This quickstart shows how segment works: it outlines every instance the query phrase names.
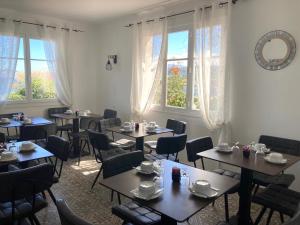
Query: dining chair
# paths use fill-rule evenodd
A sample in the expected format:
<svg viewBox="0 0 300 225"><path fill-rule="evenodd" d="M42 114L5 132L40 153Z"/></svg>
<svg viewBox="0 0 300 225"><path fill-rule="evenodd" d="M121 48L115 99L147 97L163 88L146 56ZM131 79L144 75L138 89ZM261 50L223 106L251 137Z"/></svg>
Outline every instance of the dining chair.
<svg viewBox="0 0 300 225"><path fill-rule="evenodd" d="M196 154L207 150L213 149L213 142L211 137L202 137L191 140L187 141L186 145L187 157L189 162L193 162L195 168L196 166L197 168L196 161L200 159L201 159L202 166L203 170L205 170L204 159ZM226 221L229 221L229 211L228 198L228 194L232 194L238 192L239 188L239 184L224 194L225 213L225 217ZM218 173L218 174L230 177L235 179L240 180L240 174L228 170L220 169L221 168L212 170L212 172Z"/></svg>
<svg viewBox="0 0 300 225"><path fill-rule="evenodd" d="M166 128L169 129L173 130L173 136L176 135L184 134L186 131L186 122L182 121L180 121L172 119L168 119L166 124ZM158 141L146 141L144 145L150 150L149 154L150 153L155 150L156 150L157 142Z"/></svg>
<svg viewBox="0 0 300 225"><path fill-rule="evenodd" d="M109 138L106 134L100 133L100 132L88 129L88 134L90 142L91 143L93 152L97 163L100 163L101 165L100 169L93 182L91 189L93 189L93 188L97 181L102 171L103 167L103 163L111 157L121 154L128 152L120 148L113 148L111 147Z"/></svg>
<svg viewBox="0 0 300 225"><path fill-rule="evenodd" d="M56 204L57 208L61 223L61 225L93 225L74 214L67 204L63 199L58 199Z"/></svg>
<svg viewBox="0 0 300 225"><path fill-rule="evenodd" d="M110 145L115 148L121 148L125 150L132 150L135 148L136 144L136 142L132 140L124 138L122 138L115 140L115 137L112 131L111 134L111 138ZM107 131L107 128L109 128L117 126L121 126L122 123L120 118L111 118L109 119L101 119L99 122L99 131L108 135L110 132Z"/></svg>
<svg viewBox="0 0 300 225"><path fill-rule="evenodd" d="M142 151L137 151L127 152L123 154L119 154L115 156L111 157L104 161L102 166L103 168L103 179L116 175L129 170L140 165L144 158ZM113 201L114 191L111 191L111 201ZM121 203L120 196L118 192L118 199L120 205Z"/></svg>
<svg viewBox="0 0 300 225"><path fill-rule="evenodd" d="M62 136L63 132L64 132L68 133L72 131L73 127L73 125L69 123L64 124L64 120L63 119L59 119L53 116L53 114L62 114L66 112L66 111L70 109L69 107L57 107L53 108L48 108L48 118L54 120L55 123L57 123L57 132L60 132L60 136ZM60 121L61 125L58 124Z"/></svg>
<svg viewBox="0 0 300 225"><path fill-rule="evenodd" d="M289 139L271 136L265 135L261 135L259 139L259 143L261 143L265 144L267 148L270 148L272 152L275 152L288 154L298 156L300 156L300 141ZM256 194L260 186L264 186L265 187L269 185L270 184L275 184L280 185L285 187L289 187L293 182L295 180L295 176L292 174L281 174L273 176L263 174L258 172L254 172L253 177L253 182L255 186L254 193L255 194Z"/></svg>
<svg viewBox="0 0 300 225"><path fill-rule="evenodd" d="M292 225L300 224L300 192L295 191L282 186L278 185L271 184L266 188L254 195L252 201L257 204L262 205L262 209L256 219L254 225L258 225L261 220L267 209L271 209L268 216L266 225L269 225L274 212L279 212L282 224L284 221L283 215L287 215L290 217L295 217L285 223L286 224Z"/></svg>
<svg viewBox="0 0 300 225"><path fill-rule="evenodd" d="M185 149L186 142L187 138L187 134L182 134L180 135L168 137L159 137L157 143L156 149L156 153L154 154L146 154L145 157L148 160L152 161L164 159L164 158L178 162L179 162L178 155L179 152Z"/></svg>
<svg viewBox="0 0 300 225"><path fill-rule="evenodd" d="M112 109L106 109L104 110L103 119L117 118L117 111Z"/></svg>
<svg viewBox="0 0 300 225"><path fill-rule="evenodd" d="M5 143L6 139L6 137L4 133L0 132L0 143Z"/></svg>
<svg viewBox="0 0 300 225"><path fill-rule="evenodd" d="M0 219L0 225L10 225L27 218L31 221L31 224L40 224L35 214L41 210L47 207L47 201L43 197L41 193L47 191L53 195L50 189L52 185L53 166L49 164L43 164L32 167L6 172L0 173Z"/></svg>
<svg viewBox="0 0 300 225"><path fill-rule="evenodd" d="M62 173L64 161L65 163L68 159L68 158L70 151L70 145L68 141L61 137L54 135L48 136L48 140L45 149L50 152L54 155L54 161L50 158L48 159L50 163L54 166L54 170L53 183L58 183Z"/></svg>

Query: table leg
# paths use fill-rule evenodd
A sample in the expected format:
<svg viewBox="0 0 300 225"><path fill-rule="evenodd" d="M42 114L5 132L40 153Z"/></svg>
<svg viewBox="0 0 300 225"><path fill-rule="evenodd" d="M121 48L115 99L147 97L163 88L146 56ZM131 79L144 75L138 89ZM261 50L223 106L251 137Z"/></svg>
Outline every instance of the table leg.
<svg viewBox="0 0 300 225"><path fill-rule="evenodd" d="M138 137L140 138L136 138L136 150L142 150L140 151L144 152L144 137Z"/></svg>
<svg viewBox="0 0 300 225"><path fill-rule="evenodd" d="M79 138L73 137L73 156L75 157L79 156L80 152L80 145L79 141L80 142ZM79 133L79 118L74 118L73 121L73 133Z"/></svg>
<svg viewBox="0 0 300 225"><path fill-rule="evenodd" d="M161 221L162 223L160 224L167 225L177 225L177 221L165 215L162 215L161 217Z"/></svg>
<svg viewBox="0 0 300 225"><path fill-rule="evenodd" d="M243 168L241 170L240 190L239 206L238 225L248 225L252 224L250 216L251 204L252 192L253 172L253 171Z"/></svg>

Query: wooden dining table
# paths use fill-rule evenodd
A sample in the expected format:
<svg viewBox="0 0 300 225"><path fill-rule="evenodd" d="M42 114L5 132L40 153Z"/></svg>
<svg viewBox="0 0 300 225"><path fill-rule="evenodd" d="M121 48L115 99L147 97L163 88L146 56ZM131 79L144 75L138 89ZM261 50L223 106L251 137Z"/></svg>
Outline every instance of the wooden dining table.
<svg viewBox="0 0 300 225"><path fill-rule="evenodd" d="M254 151L252 151L249 158L244 158L242 150L235 149L231 152L227 153L219 152L214 149L209 149L211 150L204 151L197 154L198 156L220 162L239 167L241 168L240 192L239 205L238 225L248 225L252 224L250 216L252 194L253 174L254 171L273 176L281 173L288 168L299 161L300 157L292 155L287 154L283 154L283 157L287 159L287 163L280 165L267 162L264 158L264 155L256 155Z"/></svg>
<svg viewBox="0 0 300 225"><path fill-rule="evenodd" d="M186 165L167 160L162 160L161 164L163 168L163 194L156 199L146 201L135 198L131 191L139 186L142 181L152 181L155 175L144 175L137 173L135 169L101 180L100 184L129 198L137 202L141 205L149 208L161 214L162 224L167 225L174 225L178 222L184 222L211 203L226 192L238 184L238 181L229 177L222 176L218 174L188 166ZM202 198L192 195L188 189L189 184L199 179L206 180L210 183L212 187L218 189L218 196L214 198ZM176 166L185 172L187 176L183 177L179 183L172 181L172 168Z"/></svg>
<svg viewBox="0 0 300 225"><path fill-rule="evenodd" d="M80 118L101 118L101 115L96 114L92 113L87 114L83 115L77 115L73 113L73 114L60 113L58 114L53 114L51 115L52 117L61 119L66 120L72 120L72 132L75 134L79 133L80 129L80 126L79 121L80 123ZM71 157L75 157L79 156L80 152L80 142L79 138L75 137L72 139L73 143L73 155L71 155Z"/></svg>
<svg viewBox="0 0 300 225"><path fill-rule="evenodd" d="M165 133L171 133L174 131L171 129L160 127L159 127L154 130L150 132L148 132L145 128L143 124L139 124L139 128L129 132L123 130L121 126L117 126L109 128L106 128L106 130L112 132L112 133L116 133L133 138L136 140L136 149L139 150L144 151L144 138L149 136L162 134Z"/></svg>

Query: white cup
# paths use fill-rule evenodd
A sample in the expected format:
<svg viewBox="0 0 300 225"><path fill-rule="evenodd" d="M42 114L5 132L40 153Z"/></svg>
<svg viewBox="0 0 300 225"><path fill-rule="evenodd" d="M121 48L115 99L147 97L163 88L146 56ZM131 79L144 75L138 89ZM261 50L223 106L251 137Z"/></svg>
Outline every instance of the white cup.
<svg viewBox="0 0 300 225"><path fill-rule="evenodd" d="M131 125L124 125L123 128L125 131L129 131L133 129L132 128Z"/></svg>
<svg viewBox="0 0 300 225"><path fill-rule="evenodd" d="M261 143L257 143L256 145L255 143L255 147L256 151L263 151L264 148L265 150L266 146L266 145Z"/></svg>
<svg viewBox="0 0 300 225"><path fill-rule="evenodd" d="M223 150L227 150L229 147L228 143L220 143L218 146L219 148Z"/></svg>
<svg viewBox="0 0 300 225"><path fill-rule="evenodd" d="M143 196L147 197L150 196L155 193L155 183L152 181L143 181L145 182L141 182L139 186L139 193Z"/></svg>
<svg viewBox="0 0 300 225"><path fill-rule="evenodd" d="M208 181L204 180L196 180L193 184L193 188L195 192L201 193L205 193L209 190L211 186Z"/></svg>
<svg viewBox="0 0 300 225"><path fill-rule="evenodd" d="M8 118L1 118L1 122L5 123L9 123L10 121L10 119Z"/></svg>
<svg viewBox="0 0 300 225"><path fill-rule="evenodd" d="M156 126L156 122L152 121L153 122L149 122L149 127L155 127Z"/></svg>
<svg viewBox="0 0 300 225"><path fill-rule="evenodd" d="M131 126L131 122L124 122L123 127L127 126Z"/></svg>
<svg viewBox="0 0 300 225"><path fill-rule="evenodd" d="M21 150L29 150L33 149L34 146L32 142L23 142L21 145Z"/></svg>
<svg viewBox="0 0 300 225"><path fill-rule="evenodd" d="M270 153L269 156L270 161L277 162L281 162L283 159L283 155L280 153Z"/></svg>
<svg viewBox="0 0 300 225"><path fill-rule="evenodd" d="M149 161L143 161L140 166L142 171L146 172L150 172L149 173L153 171L153 162Z"/></svg>
<svg viewBox="0 0 300 225"><path fill-rule="evenodd" d="M73 114L73 111L69 109L68 111L67 109L65 113L68 114Z"/></svg>
<svg viewBox="0 0 300 225"><path fill-rule="evenodd" d="M1 159L3 159L3 160L11 158L13 155L13 153L9 151L5 151L1 153Z"/></svg>
<svg viewBox="0 0 300 225"><path fill-rule="evenodd" d="M25 118L24 121L25 124L31 124L32 122L33 121L29 118Z"/></svg>

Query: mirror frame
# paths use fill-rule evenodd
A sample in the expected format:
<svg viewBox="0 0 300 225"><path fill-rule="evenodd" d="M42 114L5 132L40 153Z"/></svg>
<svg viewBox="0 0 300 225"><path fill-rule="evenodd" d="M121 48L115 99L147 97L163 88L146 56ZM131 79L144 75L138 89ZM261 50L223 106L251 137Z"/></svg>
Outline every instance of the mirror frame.
<svg viewBox="0 0 300 225"><path fill-rule="evenodd" d="M295 56L296 52L296 43L294 38L287 32L279 30L275 30L268 33L262 36L257 43L255 49L255 58L258 64L264 69L273 71L282 69L288 66L293 60ZM269 60L264 57L263 52L264 46L273 39L279 39L283 41L286 45L287 49L286 55L283 58L279 59L274 59Z"/></svg>

